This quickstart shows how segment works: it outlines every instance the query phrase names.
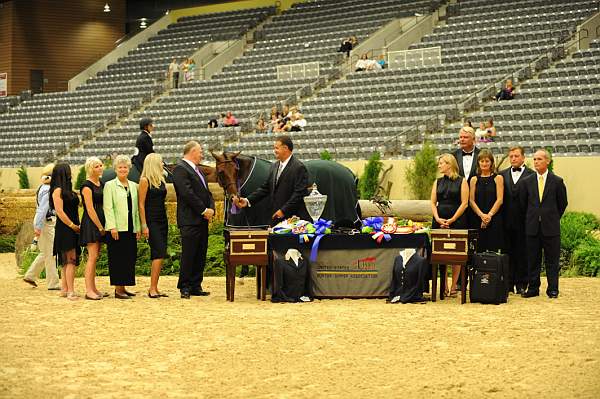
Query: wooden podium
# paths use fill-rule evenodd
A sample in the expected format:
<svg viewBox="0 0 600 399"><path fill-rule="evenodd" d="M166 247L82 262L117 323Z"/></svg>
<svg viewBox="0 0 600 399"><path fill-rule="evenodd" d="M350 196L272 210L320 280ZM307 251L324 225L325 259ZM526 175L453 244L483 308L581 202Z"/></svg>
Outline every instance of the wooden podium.
<svg viewBox="0 0 600 399"><path fill-rule="evenodd" d="M267 230L240 228L226 228L224 231L225 247L224 254L224 260L226 268L226 292L227 300L233 302L234 300L235 288L236 266L241 265L256 265L256 276L257 298L266 301L266 289L267 267L269 263L268 242L268 236L269 234Z"/></svg>
<svg viewBox="0 0 600 399"><path fill-rule="evenodd" d="M477 237L477 231L464 229L432 229L430 234L431 238L432 251L431 255L432 275L432 293L431 298L434 303L436 300L438 265L440 268L440 299L443 300L444 296L446 281L443 277L446 271L446 265L461 265L461 304L466 303L467 272L467 268L471 255L475 252Z"/></svg>

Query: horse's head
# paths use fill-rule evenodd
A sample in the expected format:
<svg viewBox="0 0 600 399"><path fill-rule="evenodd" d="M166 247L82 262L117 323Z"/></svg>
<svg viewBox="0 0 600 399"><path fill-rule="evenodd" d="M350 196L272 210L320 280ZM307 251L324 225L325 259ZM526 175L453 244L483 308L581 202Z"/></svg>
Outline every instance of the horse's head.
<svg viewBox="0 0 600 399"><path fill-rule="evenodd" d="M237 158L240 154L240 152L224 152L221 154L210 151L216 162L216 166L217 180L219 184L225 191L225 196L229 198L234 195L239 195L238 190L238 180L239 164Z"/></svg>

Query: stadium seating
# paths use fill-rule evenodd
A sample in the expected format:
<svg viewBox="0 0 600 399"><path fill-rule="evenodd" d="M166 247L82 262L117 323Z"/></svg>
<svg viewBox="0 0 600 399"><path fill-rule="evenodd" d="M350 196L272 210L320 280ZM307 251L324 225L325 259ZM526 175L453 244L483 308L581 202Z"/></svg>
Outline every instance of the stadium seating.
<svg viewBox="0 0 600 399"><path fill-rule="evenodd" d="M259 40L240 57L209 80L188 82L161 99L156 104L145 109L143 114L150 115L155 119L157 129L154 140L156 150L169 160L179 156L183 142L193 138L199 140L208 147L216 147L236 136L234 128L207 129L208 120L223 112L230 111L243 123L251 123L261 111L266 114L271 107L284 101L300 89L311 83L314 79L277 80L276 66L305 62L319 61L321 74L333 73L335 65L341 54L337 52L342 39L354 33L361 41L393 18L414 14L416 10L421 11L429 5L430 1L379 0L360 5L356 0L331 1L323 0L298 4L274 18L264 26ZM71 162L80 162L101 147L104 154L125 149L132 151L134 146L139 115L135 115L120 126L97 138L95 142L70 154L68 158ZM341 7L347 10L335 25L330 24L331 14ZM235 143L232 147L251 152L251 140L242 139L240 143ZM261 154L267 157L270 151L263 148Z"/></svg>
<svg viewBox="0 0 600 399"><path fill-rule="evenodd" d="M26 101L6 114L0 115L0 166L34 165L57 157L82 141L91 137L93 131L136 109L162 91L167 67L172 58L176 57L180 62L206 43L213 41L233 40L275 12L274 8L270 7L186 17L164 29L134 50L72 92L45 93L37 95L30 101ZM100 155L97 146L93 155ZM32 158L32 149L36 152Z"/></svg>
<svg viewBox="0 0 600 399"><path fill-rule="evenodd" d="M508 101L492 102L481 111L473 114L472 119L477 120L490 117L494 118L499 136L494 143L483 144L496 152L505 152L510 146L525 142L530 149L541 144L550 148L556 155L596 155L600 154L600 41L592 42L591 48L574 53L571 58L559 62L552 68L541 72L537 78L527 81L521 86L515 99Z"/></svg>
<svg viewBox="0 0 600 399"><path fill-rule="evenodd" d="M457 12L410 49L441 47L442 64L349 73L299 105L309 124L302 132L292 132L300 158L313 159L325 148L337 159L364 159L374 152L388 153L400 145L403 157L412 157L421 145L404 141L400 134L446 124L444 131L430 136L439 151L453 149L465 99L477 98L483 107L467 116L475 122L493 116L500 136L494 143L481 144L499 154L513 144L522 143L528 151L541 144L550 146L558 154L596 154L600 151L599 132L600 94L599 43L559 61L538 62L545 54L556 53L580 23L598 10L598 1L520 0L462 0L453 7ZM314 84L315 78L277 80L276 66L318 61L321 76L337 78L344 55L337 52L342 38L355 34L361 42L394 18L430 13L440 2L425 0L378 0L367 2L355 0L318 0L298 4L267 21L255 35L256 40L237 58L210 79L188 82L160 97L141 112L134 112L144 102L161 92L165 72L172 57L184 58L207 42L236 39L274 13L274 8L246 10L182 18L134 50L74 92L40 94L0 116L0 167L39 163L44 158L58 157L73 163L82 163L90 155L105 156L114 152L132 154L141 114L151 116L156 120L155 149L169 161L179 156L183 142L195 138L207 146L235 150L270 158L273 137L262 133L240 134L240 128L206 128L209 119L231 110L247 129L261 113L266 117L271 106L286 102L300 90ZM518 84L516 99L493 103L487 90L509 76ZM123 115L130 115L115 126L93 136L91 132Z"/></svg>
<svg viewBox="0 0 600 399"><path fill-rule="evenodd" d="M429 118L438 116L439 120L450 120L456 117L460 102L480 90L493 84L524 67L568 37L580 22L597 10L598 2L586 1L565 2L555 1L505 1L477 0L460 2L460 15L449 18L446 25L438 27L420 43L412 45L412 49L440 46L442 50L442 65L415 68L352 73L301 106L309 125L303 132L293 134L299 139L297 145L304 159L316 157L320 148L328 149L338 159L366 158L373 151L385 152L396 135L407 129L415 128ZM452 148L459 128L445 135L434 136L434 142L440 151ZM598 109L598 104L594 104L576 114L592 118ZM521 100L500 103L507 115L511 114L507 107L519 109ZM406 145L403 155L411 157L421 145ZM268 140L262 143L253 140L252 149L268 148ZM581 63L569 73L583 73ZM535 115L540 118L547 118L552 123L553 115ZM595 67L591 58L587 63L588 71ZM491 145L496 151L505 150L504 146ZM504 120L500 120L498 128L504 130ZM552 97L545 97L544 101L553 101Z"/></svg>

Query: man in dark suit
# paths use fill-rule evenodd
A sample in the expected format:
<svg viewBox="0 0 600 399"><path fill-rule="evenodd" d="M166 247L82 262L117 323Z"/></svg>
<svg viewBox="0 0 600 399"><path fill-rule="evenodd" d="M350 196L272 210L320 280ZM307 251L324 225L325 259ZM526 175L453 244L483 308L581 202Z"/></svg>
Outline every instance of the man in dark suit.
<svg viewBox="0 0 600 399"><path fill-rule="evenodd" d="M177 223L180 230L182 251L179 278L177 286L181 293L181 298L188 299L192 296L205 296L210 294L202 289L203 272L205 267L208 238L208 224L214 214L214 202L205 177L198 166L203 158L202 148L198 142L190 141L184 146L183 159L179 161L173 171L173 182L177 198Z"/></svg>
<svg viewBox="0 0 600 399"><path fill-rule="evenodd" d="M457 161L459 169L459 175L465 177L467 181L468 185L472 177L476 175L477 164L477 160L480 150L479 148L475 146L475 133L472 127L468 126L464 126L459 133L459 144L460 148L454 151L453 155ZM480 220L470 207L465 212L469 229L478 229L480 226Z"/></svg>
<svg viewBox="0 0 600 399"><path fill-rule="evenodd" d="M524 148L520 146L516 146L509 149L508 155L511 166L499 173L504 177L504 196L502 209L504 225L504 235L508 244L509 258L509 280L508 284L510 292L515 292L515 286L517 294L524 294L528 282L527 271L527 257L525 227L525 214L520 204L519 195L521 184L526 177L536 172L525 166Z"/></svg>
<svg viewBox="0 0 600 399"><path fill-rule="evenodd" d="M135 154L132 158L132 164L135 165L140 174L144 166L143 165L144 161L147 155L154 152L152 139L151 134L154 130L153 119L145 117L140 120L140 127L141 131L136 140L135 148L136 146Z"/></svg>
<svg viewBox="0 0 600 399"><path fill-rule="evenodd" d="M304 164L293 156L293 142L289 136L278 136L274 144L274 153L277 161L272 164L269 172L269 176L262 186L246 198L233 198L239 207L251 206L268 196L270 198L272 209L272 226L284 219L295 215L305 220L311 220L305 207L304 198L308 193L308 172Z"/></svg>
<svg viewBox="0 0 600 399"><path fill-rule="evenodd" d="M528 288L521 296L527 298L539 295L541 265L543 252L548 284L546 292L549 298L557 298L559 293L559 276L560 236L560 220L567 206L567 192L563 179L548 170L551 159L549 153L543 148L534 153L534 166L536 173L524 178L522 184L520 192L520 200L522 208L526 211L525 225L527 238Z"/></svg>

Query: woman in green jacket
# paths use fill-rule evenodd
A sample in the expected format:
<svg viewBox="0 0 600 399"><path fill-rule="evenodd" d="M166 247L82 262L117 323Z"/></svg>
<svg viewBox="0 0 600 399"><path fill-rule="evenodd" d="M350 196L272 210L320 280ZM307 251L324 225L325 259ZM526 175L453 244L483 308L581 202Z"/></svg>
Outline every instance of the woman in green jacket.
<svg viewBox="0 0 600 399"><path fill-rule="evenodd" d="M136 294L126 291L125 286L135 286L135 268L137 253L137 241L140 237L141 232L138 207L138 185L127 178L131 165L129 157L120 155L115 158L114 168L118 177L106 183L103 192L103 206L105 217L105 230L110 233L107 244L110 281L111 285L115 286L115 299L129 299Z"/></svg>

